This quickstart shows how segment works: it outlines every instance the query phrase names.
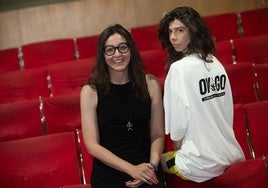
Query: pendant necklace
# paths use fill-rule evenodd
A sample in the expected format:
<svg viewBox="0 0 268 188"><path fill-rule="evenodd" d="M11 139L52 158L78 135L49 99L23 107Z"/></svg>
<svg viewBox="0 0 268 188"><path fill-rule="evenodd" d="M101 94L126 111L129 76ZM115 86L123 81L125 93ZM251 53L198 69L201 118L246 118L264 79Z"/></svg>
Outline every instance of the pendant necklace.
<svg viewBox="0 0 268 188"><path fill-rule="evenodd" d="M128 120L125 127L126 127L126 131L128 132L132 132L134 128L134 126L131 122L131 95L129 91L129 96L128 105L129 109L128 110ZM124 110L123 105L122 105L118 96L116 92L116 88L114 86L112 89L115 97L118 102L119 105L122 112L124 112Z"/></svg>

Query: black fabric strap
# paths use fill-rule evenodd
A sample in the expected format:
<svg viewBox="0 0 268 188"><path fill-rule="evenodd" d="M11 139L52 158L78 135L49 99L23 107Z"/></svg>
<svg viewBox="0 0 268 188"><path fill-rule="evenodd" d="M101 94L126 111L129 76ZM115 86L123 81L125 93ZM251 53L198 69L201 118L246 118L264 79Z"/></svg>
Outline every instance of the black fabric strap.
<svg viewBox="0 0 268 188"><path fill-rule="evenodd" d="M171 159L166 162L167 166L169 169L175 165L175 157Z"/></svg>

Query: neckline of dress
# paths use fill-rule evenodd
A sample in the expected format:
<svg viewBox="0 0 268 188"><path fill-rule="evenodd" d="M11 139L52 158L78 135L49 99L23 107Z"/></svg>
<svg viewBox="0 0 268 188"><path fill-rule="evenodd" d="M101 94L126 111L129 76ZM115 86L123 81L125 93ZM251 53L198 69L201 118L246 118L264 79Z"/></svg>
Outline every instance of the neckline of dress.
<svg viewBox="0 0 268 188"><path fill-rule="evenodd" d="M129 85L130 81L125 82L127 83L118 84L110 82L111 85L116 86L122 86Z"/></svg>

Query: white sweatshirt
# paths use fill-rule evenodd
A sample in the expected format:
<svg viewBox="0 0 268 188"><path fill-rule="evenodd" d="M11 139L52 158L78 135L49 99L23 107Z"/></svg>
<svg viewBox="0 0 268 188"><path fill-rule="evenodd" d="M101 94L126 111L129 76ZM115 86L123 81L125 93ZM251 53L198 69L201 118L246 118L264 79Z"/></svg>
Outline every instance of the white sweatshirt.
<svg viewBox="0 0 268 188"><path fill-rule="evenodd" d="M165 126L165 130L166 134L170 134L171 140L177 141L182 140L182 145L177 154L175 162L180 173L188 179L197 182L203 182L219 175L230 165L235 162L245 160L243 152L235 137L233 130L233 103L230 83L224 68L218 60L213 56L211 56L213 63L206 63L196 54L192 54L172 64L166 78L164 90Z"/></svg>

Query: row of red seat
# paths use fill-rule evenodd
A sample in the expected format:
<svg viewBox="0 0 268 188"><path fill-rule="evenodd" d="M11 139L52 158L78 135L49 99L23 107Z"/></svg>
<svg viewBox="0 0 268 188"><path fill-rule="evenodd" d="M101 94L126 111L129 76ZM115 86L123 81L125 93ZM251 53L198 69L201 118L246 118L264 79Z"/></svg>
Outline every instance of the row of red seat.
<svg viewBox="0 0 268 188"><path fill-rule="evenodd" d="M268 34L264 35L263 35L248 37L238 38L227 40L216 42L216 50L215 55L224 65L229 64L235 64L240 62L244 62L248 61L253 62L257 64L264 63L268 63Z"/></svg>
<svg viewBox="0 0 268 188"><path fill-rule="evenodd" d="M34 100L29 100L11 103L4 104L0 105L0 141L5 141L38 136L46 134L50 134L68 131L72 131L81 128L80 105L80 98L79 93L73 93L75 94L63 95L54 97L50 97L42 98Z"/></svg>
<svg viewBox="0 0 268 188"><path fill-rule="evenodd" d="M93 67L94 59L84 59L77 61L73 61L55 64L49 65L45 67L41 67L27 70L19 71L10 71L5 73L1 73L0 78L0 103L5 103L26 100L34 99L38 99L39 96L46 97L77 92L80 91L81 86L88 80L92 67Z"/></svg>
<svg viewBox="0 0 268 188"><path fill-rule="evenodd" d="M247 62L242 63L242 62L237 64L227 65L224 66L229 78L232 90L233 102L234 104L238 103L242 103L244 104L256 101L264 100L268 100L268 63L264 64L254 64Z"/></svg>
<svg viewBox="0 0 268 188"><path fill-rule="evenodd" d="M74 61L72 60L94 57L96 53L97 44L98 36L90 36L73 39L69 38L52 40L33 43L24 45L18 48L5 49L0 51L0 72L3 72L15 70L21 70L40 67L61 62Z"/></svg>
<svg viewBox="0 0 268 188"><path fill-rule="evenodd" d="M0 142L0 174L0 184L5 187L28 187L62 187L66 185L75 185L79 184L83 187L90 186L90 180L92 160L92 156L87 153L83 140L80 128L76 129L77 121L80 121L80 112L78 112L79 100L79 96L70 96L65 98L56 98L48 104L49 101L43 101L43 108L45 114L46 112L45 108L50 108L52 116L46 120L47 126L47 130L44 134L44 128L40 124L40 115L25 107L29 101L15 107L22 108L8 118L13 122L7 121L10 131L17 132L21 131L17 129L29 128L31 123L33 123L32 119L39 119L39 122L34 122L43 134L33 135L31 137L25 136L27 131L23 133L26 138L22 136L18 139L9 140ZM268 128L266 124L268 121L268 101L261 101L247 104L236 104L234 107L234 127L235 135L243 150L246 157L246 161L236 163L231 166L220 176L204 183L195 183L190 181L186 181L172 175L167 175L167 187L172 188L183 187L188 188L201 187L219 187L238 188L236 187L250 188L254 187L263 188L267 188L267 169L268 139L267 141ZM166 151L170 150L172 145L168 135L166 137ZM34 105L35 110L39 111L38 106ZM71 110L66 112L66 108ZM56 113L58 117L53 117ZM4 133L1 129L0 133ZM81 184L88 184L83 186ZM0 117L3 117L1 113Z"/></svg>
<svg viewBox="0 0 268 188"><path fill-rule="evenodd" d="M22 54L19 62L17 49L9 49L0 51L0 72L5 72L24 69L27 70L33 68L43 67L58 63L79 60L94 57L97 46L97 36L91 36L82 38L76 40L77 48L79 50L75 50L77 58L74 58L74 48L72 39L64 39L30 44L23 47L23 56ZM216 42L216 51L215 56L224 64L234 64L240 61L250 61L256 63L268 63L268 34L262 35L224 40ZM162 50L159 41L150 41L146 42L146 39L141 38L142 42L136 43L142 48L139 52L144 53L147 51ZM154 43L158 43L159 47L152 46ZM142 47L140 46L145 44L146 49ZM139 41L139 38L134 40ZM147 40L151 40L148 37Z"/></svg>
<svg viewBox="0 0 268 188"><path fill-rule="evenodd" d="M94 64L94 58L90 58L88 59L83 59L74 61L59 63L33 69L18 71L10 71L5 73L1 73L0 78L0 104L32 99L38 99L40 95L43 97L56 96L71 93L75 93L80 91L82 85L87 81ZM260 100L268 99L268 77L267 79L268 71L268 63L259 64L255 64L245 61L247 62L240 62L236 64L228 64L224 65L229 76L233 91L234 103L245 103ZM163 85L166 75L164 68L167 60L166 52L162 50L157 49L155 50L141 52L141 56L143 60L146 71L156 76L160 80L163 89Z"/></svg>

